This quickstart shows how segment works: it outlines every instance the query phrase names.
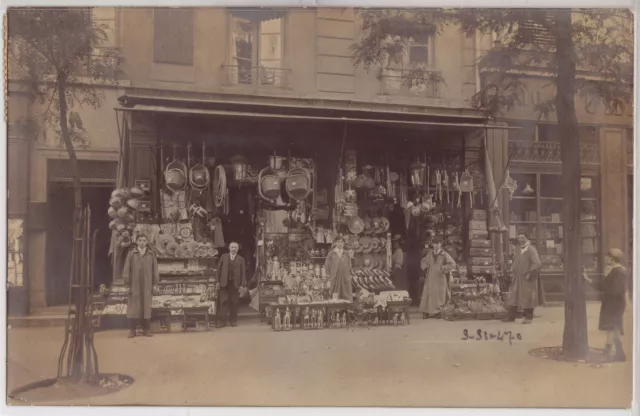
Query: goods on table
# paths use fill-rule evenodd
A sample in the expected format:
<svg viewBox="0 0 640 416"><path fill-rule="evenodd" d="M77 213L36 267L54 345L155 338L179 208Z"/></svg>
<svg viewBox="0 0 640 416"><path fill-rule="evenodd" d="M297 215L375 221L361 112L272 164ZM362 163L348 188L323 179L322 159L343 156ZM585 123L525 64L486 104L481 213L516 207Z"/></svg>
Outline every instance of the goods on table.
<svg viewBox="0 0 640 416"><path fill-rule="evenodd" d="M371 292L376 292L388 290L393 290L394 286L389 277L389 273L385 271L373 269L375 270L356 270L352 271L352 281L356 289L361 288Z"/></svg>

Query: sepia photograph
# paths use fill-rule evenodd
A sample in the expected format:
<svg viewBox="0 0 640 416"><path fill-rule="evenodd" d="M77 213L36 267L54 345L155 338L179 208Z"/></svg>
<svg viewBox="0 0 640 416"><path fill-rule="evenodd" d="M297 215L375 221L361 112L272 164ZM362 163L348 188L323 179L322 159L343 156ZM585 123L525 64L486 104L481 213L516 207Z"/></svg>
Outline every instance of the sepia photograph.
<svg viewBox="0 0 640 416"><path fill-rule="evenodd" d="M106 7L9 7L5 15L7 159L7 406L125 406L631 409L633 393L633 317L634 129L634 13L628 9L554 8Z"/></svg>

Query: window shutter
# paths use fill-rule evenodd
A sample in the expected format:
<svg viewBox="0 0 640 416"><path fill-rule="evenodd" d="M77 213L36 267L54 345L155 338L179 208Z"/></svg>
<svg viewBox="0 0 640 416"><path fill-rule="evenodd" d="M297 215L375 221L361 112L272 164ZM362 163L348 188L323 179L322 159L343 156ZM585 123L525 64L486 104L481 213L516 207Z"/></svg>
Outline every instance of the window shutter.
<svg viewBox="0 0 640 416"><path fill-rule="evenodd" d="M190 10L169 8L158 8L154 10L154 62L183 65L193 65L194 47L193 33L194 11Z"/></svg>

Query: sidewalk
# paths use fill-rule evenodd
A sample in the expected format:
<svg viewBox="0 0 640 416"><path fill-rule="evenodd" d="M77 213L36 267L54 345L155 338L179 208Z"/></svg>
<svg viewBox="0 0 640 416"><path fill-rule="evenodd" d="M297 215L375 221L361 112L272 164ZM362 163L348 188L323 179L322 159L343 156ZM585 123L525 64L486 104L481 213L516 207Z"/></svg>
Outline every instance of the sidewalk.
<svg viewBox="0 0 640 416"><path fill-rule="evenodd" d="M564 308L539 308L537 314L542 316L531 325L505 324L495 321L452 322L414 319L408 327L375 327L371 329L304 331L276 333L254 321L241 322L239 327L200 333L156 335L152 338L126 339L126 331L109 331L95 334L101 371L129 374L136 380L133 386L116 394L78 402L61 402L57 404L92 405L171 405L334 406L360 406L549 407L597 407L628 408L631 402L631 361L596 368L583 364L560 363L533 357L527 353L530 349L561 344ZM10 390L26 383L54 376L63 336L62 328L19 328L8 331L8 386ZM478 329L494 332L507 330L521 332L522 341L465 341L461 339L466 328L472 334ZM587 306L591 345L600 347L604 336L597 331L598 304ZM631 325L629 312L625 340L627 351L631 355Z"/></svg>

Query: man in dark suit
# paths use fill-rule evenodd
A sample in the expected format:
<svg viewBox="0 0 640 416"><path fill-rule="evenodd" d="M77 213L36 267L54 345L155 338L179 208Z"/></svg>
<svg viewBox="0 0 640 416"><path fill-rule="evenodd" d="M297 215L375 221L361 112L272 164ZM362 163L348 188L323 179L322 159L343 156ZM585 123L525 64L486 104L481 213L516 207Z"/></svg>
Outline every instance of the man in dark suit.
<svg viewBox="0 0 640 416"><path fill-rule="evenodd" d="M231 242L229 246L229 253L222 255L218 265L219 302L220 301L217 327L220 328L228 324L233 327L237 327L237 317L239 301L239 291L243 289L246 285L246 264L244 259L238 254L239 244L235 242Z"/></svg>

